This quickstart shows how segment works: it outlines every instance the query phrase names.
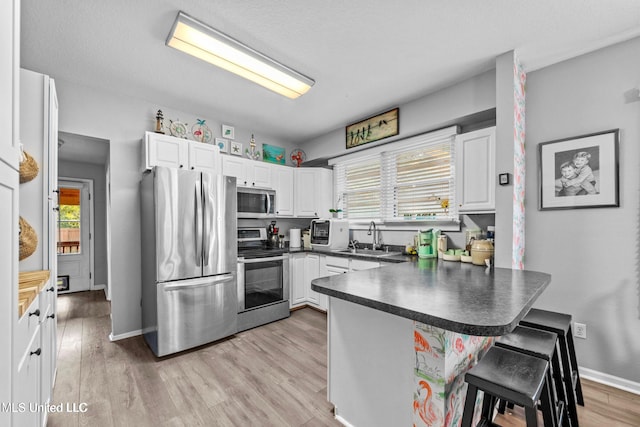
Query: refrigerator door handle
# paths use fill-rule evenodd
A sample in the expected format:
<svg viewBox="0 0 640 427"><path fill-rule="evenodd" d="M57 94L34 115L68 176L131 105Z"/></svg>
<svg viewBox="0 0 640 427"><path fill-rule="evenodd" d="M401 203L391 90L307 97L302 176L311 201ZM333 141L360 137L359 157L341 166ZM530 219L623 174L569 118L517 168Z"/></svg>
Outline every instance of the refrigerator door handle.
<svg viewBox="0 0 640 427"><path fill-rule="evenodd" d="M196 266L201 266L202 256L202 222L203 218L202 209L202 196L201 185L200 181L196 181L194 189L195 193L195 214L194 222L195 230L195 248Z"/></svg>
<svg viewBox="0 0 640 427"><path fill-rule="evenodd" d="M206 278L186 282L181 280L181 283L167 285L166 283L163 287L163 291L173 291L203 287L210 286L223 282L230 281L234 279L234 274L226 274L224 275L216 276L212 277L210 276Z"/></svg>
<svg viewBox="0 0 640 427"><path fill-rule="evenodd" d="M204 233L202 241L203 249L203 266L209 266L210 244L210 235L211 231L209 228L209 224L210 220L209 215L212 215L210 203L209 196L209 186L210 184L208 180L202 179L203 190L202 194L203 214L203 229Z"/></svg>

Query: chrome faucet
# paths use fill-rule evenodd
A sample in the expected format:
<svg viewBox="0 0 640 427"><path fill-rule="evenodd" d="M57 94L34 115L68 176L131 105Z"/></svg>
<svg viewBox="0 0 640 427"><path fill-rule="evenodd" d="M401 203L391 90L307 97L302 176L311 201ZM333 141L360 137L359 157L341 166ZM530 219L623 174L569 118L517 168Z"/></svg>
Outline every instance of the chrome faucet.
<svg viewBox="0 0 640 427"><path fill-rule="evenodd" d="M376 250L379 246L378 235L376 228L375 222L371 220L368 231L367 235L373 235L372 250Z"/></svg>

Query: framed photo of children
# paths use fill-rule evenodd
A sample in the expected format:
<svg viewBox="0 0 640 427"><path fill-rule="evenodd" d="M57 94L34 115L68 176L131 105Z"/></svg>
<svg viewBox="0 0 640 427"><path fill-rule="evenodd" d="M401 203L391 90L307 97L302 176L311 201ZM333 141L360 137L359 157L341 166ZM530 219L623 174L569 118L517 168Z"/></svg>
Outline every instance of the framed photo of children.
<svg viewBox="0 0 640 427"><path fill-rule="evenodd" d="M619 207L619 160L618 156L619 134L619 128L602 132L540 143L538 147L538 158L540 191L539 198L539 210L587 208L604 207Z"/></svg>

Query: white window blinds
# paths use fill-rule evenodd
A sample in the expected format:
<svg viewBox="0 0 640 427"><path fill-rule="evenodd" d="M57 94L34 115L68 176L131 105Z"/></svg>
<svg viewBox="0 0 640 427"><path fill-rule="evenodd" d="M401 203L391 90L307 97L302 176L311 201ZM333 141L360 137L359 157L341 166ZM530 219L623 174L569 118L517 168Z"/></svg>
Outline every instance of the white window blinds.
<svg viewBox="0 0 640 427"><path fill-rule="evenodd" d="M437 220L441 221L456 220L458 215L455 200L455 135L458 129L454 127L406 139L372 149L333 160L336 189L345 218L354 219L377 219L391 222L396 221Z"/></svg>

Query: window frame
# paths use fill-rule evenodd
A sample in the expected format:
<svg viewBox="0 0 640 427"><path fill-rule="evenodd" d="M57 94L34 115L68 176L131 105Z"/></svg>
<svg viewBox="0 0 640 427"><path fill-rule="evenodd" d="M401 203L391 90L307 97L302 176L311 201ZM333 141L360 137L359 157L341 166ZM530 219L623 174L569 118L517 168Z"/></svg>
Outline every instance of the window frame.
<svg viewBox="0 0 640 427"><path fill-rule="evenodd" d="M329 164L336 171L354 164L362 164L370 160L378 159L380 163L380 184L381 198L379 211L380 217L358 218L347 218L351 228L357 229L367 226L372 220L383 229L412 230L422 227L437 227L443 230L450 231L460 230L460 218L455 200L456 184L455 141L459 131L459 126L453 126L436 131L425 133L383 144L338 157L329 160ZM432 218L419 217L411 219L389 216L390 212L397 212L397 200L392 189L397 188L397 182L393 171L384 168L390 165L395 167L397 157L409 152L436 146L443 144L447 144L450 154L449 163L450 176L448 185L449 203L448 216L439 215ZM339 172L334 174L334 191L339 200L337 209L345 209L342 197L344 192L339 186L344 185Z"/></svg>

